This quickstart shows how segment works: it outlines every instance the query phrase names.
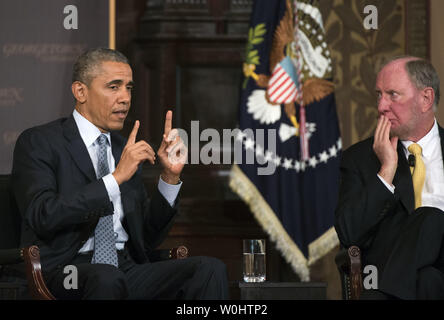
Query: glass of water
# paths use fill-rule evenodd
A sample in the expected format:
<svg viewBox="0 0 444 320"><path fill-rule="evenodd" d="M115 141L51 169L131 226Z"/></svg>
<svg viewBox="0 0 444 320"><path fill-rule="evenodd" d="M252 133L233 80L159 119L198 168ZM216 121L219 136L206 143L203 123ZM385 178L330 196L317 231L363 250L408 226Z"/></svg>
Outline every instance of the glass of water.
<svg viewBox="0 0 444 320"><path fill-rule="evenodd" d="M266 278L265 239L243 239L243 278L245 282L262 282L266 280Z"/></svg>

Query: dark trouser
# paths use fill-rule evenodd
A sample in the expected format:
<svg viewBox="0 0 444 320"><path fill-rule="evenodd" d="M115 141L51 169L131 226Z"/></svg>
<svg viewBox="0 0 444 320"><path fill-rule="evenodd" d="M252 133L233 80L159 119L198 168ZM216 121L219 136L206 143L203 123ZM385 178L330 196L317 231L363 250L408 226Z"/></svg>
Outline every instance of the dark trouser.
<svg viewBox="0 0 444 320"><path fill-rule="evenodd" d="M420 300L432 300L437 299L441 300L444 299L444 274L438 269L432 266L428 266L423 268L418 271L417 276L417 286L416 290L417 296L416 298Z"/></svg>
<svg viewBox="0 0 444 320"><path fill-rule="evenodd" d="M380 273L378 273L379 292L403 299L444 299L444 212L436 208L428 207L420 207L412 214L405 216L397 229L395 227L390 230L396 237L394 241L383 243L379 242L377 248L389 249L389 254ZM376 296L378 293L370 292L364 294L364 298L368 296Z"/></svg>
<svg viewBox="0 0 444 320"><path fill-rule="evenodd" d="M394 297L382 292L378 290L363 290L359 298L361 300L395 300L398 299Z"/></svg>
<svg viewBox="0 0 444 320"><path fill-rule="evenodd" d="M50 291L59 299L189 299L228 299L228 289L226 267L219 259L207 257L194 257L178 260L170 260L151 263L137 264L132 260L127 251L119 251L119 268L104 264L91 264L91 254L79 254L71 264L77 268L78 279L77 284L78 289L66 289L64 283L69 281L70 274L65 274L60 268L45 276Z"/></svg>
<svg viewBox="0 0 444 320"><path fill-rule="evenodd" d="M421 300L444 300L444 273L438 269L432 266L428 266L421 269L417 272L417 276L416 283L417 281L416 292L416 299ZM378 290L364 290L360 296L360 300L394 300L399 299L395 297Z"/></svg>

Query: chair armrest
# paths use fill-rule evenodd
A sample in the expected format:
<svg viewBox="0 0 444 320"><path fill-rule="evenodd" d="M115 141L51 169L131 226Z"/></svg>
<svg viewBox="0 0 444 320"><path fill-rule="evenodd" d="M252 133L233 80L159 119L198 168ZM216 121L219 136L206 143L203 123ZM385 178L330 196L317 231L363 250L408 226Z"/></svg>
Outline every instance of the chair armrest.
<svg viewBox="0 0 444 320"><path fill-rule="evenodd" d="M347 250L350 260L350 270L351 292L351 300L358 300L362 291L362 279L361 256L361 252L358 246L352 246Z"/></svg>
<svg viewBox="0 0 444 320"><path fill-rule="evenodd" d="M347 249L349 250L341 249L335 257L335 261L341 275L341 279L343 286L343 297L346 299L356 300L359 299L362 289L361 252L358 246L352 246Z"/></svg>
<svg viewBox="0 0 444 320"><path fill-rule="evenodd" d="M188 257L189 256L189 252L187 248L185 246L181 245L181 246L169 249L160 249L150 252L148 257L151 262L173 259L184 259Z"/></svg>
<svg viewBox="0 0 444 320"><path fill-rule="evenodd" d="M38 300L55 300L55 298L50 292L46 286L42 273L41 269L39 249L36 245L28 247L22 249L23 258L25 263L25 270L28 282L29 291L32 298Z"/></svg>

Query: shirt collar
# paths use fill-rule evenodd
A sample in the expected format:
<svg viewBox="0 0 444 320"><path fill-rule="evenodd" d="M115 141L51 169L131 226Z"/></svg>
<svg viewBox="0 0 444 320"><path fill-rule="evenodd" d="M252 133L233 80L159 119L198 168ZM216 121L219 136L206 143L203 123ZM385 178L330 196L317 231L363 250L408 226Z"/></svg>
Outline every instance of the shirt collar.
<svg viewBox="0 0 444 320"><path fill-rule="evenodd" d="M433 151L432 144L438 140L435 139L439 139L439 134L438 125L436 119L434 119L434 124L431 130L422 138L416 143L421 146L422 150L422 155L425 157L429 157ZM407 150L410 145L414 143L415 142L409 141L401 141L405 149Z"/></svg>
<svg viewBox="0 0 444 320"><path fill-rule="evenodd" d="M95 142L102 132L92 123L84 117L75 109L74 108L73 115L73 116L79 130L81 137L85 144L88 149L94 142ZM111 145L111 141L110 134L111 133L108 132L104 133L107 138L110 145Z"/></svg>

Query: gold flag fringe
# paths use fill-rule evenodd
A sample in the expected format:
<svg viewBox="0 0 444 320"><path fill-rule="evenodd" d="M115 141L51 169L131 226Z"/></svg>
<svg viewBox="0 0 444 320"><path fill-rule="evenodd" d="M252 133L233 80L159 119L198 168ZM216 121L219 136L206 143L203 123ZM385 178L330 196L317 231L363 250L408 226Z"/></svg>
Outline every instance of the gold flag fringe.
<svg viewBox="0 0 444 320"><path fill-rule="evenodd" d="M309 245L309 259L308 261L286 231L274 212L254 185L236 164L231 168L229 186L249 207L257 221L270 237L287 262L291 265L293 269L303 282L310 281L310 275L309 266L314 263L331 250L336 247L339 242L335 231L333 227Z"/></svg>
<svg viewBox="0 0 444 320"><path fill-rule="evenodd" d="M336 232L334 227L332 227L322 235L316 240L309 244L309 255L308 266L312 265L332 250L339 245L339 240Z"/></svg>

